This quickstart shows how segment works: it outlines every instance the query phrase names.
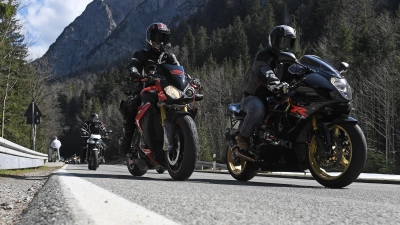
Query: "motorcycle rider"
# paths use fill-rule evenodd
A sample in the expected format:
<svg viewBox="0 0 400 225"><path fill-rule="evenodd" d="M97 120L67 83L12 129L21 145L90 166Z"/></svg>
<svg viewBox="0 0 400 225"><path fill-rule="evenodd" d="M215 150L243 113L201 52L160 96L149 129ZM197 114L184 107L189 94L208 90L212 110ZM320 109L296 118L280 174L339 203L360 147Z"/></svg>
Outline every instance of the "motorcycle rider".
<svg viewBox="0 0 400 225"><path fill-rule="evenodd" d="M278 61L278 54L283 51L286 52L291 52L294 47L296 39L296 31L292 27L284 25L280 25L273 28L268 39L268 46L258 52L254 60L247 83L244 87L244 92L241 101L241 109L247 113L241 128L240 133L236 138L237 146L241 149L237 152L242 157L253 161L254 159L253 154L248 150L249 144L248 142L254 128L257 127L264 118L266 112L265 107L266 101L266 97L279 93L287 85L285 82L281 82L284 77L288 75L287 69L287 65L284 65Z"/></svg>
<svg viewBox="0 0 400 225"><path fill-rule="evenodd" d="M158 64L165 64L180 65L175 55L166 51L171 46L170 41L170 31L165 24L158 22L150 25L146 31L146 40L147 48L145 49L134 52L131 62L128 64L127 69L131 79L134 83L133 93L129 93L129 98L120 102L120 111L123 117L123 127L124 135L120 144L119 153L124 156L128 153L135 129L135 123L134 119L136 115L137 109L141 103L140 93L143 88L143 84L139 81L144 78L151 79L151 78L147 76L151 71L155 71ZM199 87L200 87L199 79L191 78L191 83Z"/></svg>
<svg viewBox="0 0 400 225"><path fill-rule="evenodd" d="M97 113L91 113L91 114L87 121L84 123L83 128L91 132L89 133L100 134L103 138L103 136L107 137L107 132L105 127L102 121L100 121L99 116ZM86 149L87 151L86 144L87 146L86 138L85 140L81 157L80 156L81 163L84 163L86 159ZM102 144L105 150L106 145L105 147L104 141ZM103 154L105 153L100 153Z"/></svg>
<svg viewBox="0 0 400 225"><path fill-rule="evenodd" d="M54 150L52 151L57 150L57 153L58 161L60 161L60 152L59 150L61 146L61 142L59 141L57 136L54 136L50 146L50 147ZM49 154L51 154L50 152Z"/></svg>

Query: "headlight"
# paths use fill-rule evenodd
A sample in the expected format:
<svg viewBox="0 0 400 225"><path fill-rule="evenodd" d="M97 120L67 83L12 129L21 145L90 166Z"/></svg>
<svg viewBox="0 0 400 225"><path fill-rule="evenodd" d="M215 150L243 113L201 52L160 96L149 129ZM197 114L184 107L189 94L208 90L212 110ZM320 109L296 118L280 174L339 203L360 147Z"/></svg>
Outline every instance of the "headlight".
<svg viewBox="0 0 400 225"><path fill-rule="evenodd" d="M88 139L87 142L89 144L95 144L96 142L92 139Z"/></svg>
<svg viewBox="0 0 400 225"><path fill-rule="evenodd" d="M352 99L352 91L350 86L345 78L340 78L332 77L331 79L331 83L335 86L338 91L345 99L350 100Z"/></svg>
<svg viewBox="0 0 400 225"><path fill-rule="evenodd" d="M181 91L180 91L174 87L170 85L170 86L165 87L164 90L167 95L173 99L178 99L182 97L182 95Z"/></svg>
<svg viewBox="0 0 400 225"><path fill-rule="evenodd" d="M185 95L186 93L186 96L190 98L193 97L194 93L195 92L191 89L187 89L189 90L186 90Z"/></svg>

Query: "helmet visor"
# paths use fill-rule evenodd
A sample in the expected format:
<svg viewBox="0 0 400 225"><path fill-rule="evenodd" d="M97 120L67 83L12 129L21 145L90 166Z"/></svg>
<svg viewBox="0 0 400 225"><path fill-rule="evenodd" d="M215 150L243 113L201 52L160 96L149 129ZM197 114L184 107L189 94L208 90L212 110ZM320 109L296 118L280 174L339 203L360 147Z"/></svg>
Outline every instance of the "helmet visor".
<svg viewBox="0 0 400 225"><path fill-rule="evenodd" d="M277 37L275 45L277 47L281 50L284 51L289 51L294 47L295 41L296 39L292 37Z"/></svg>
<svg viewBox="0 0 400 225"><path fill-rule="evenodd" d="M150 35L150 41L153 43L159 44L163 43L163 45L166 45L170 43L170 33L160 32L151 32Z"/></svg>

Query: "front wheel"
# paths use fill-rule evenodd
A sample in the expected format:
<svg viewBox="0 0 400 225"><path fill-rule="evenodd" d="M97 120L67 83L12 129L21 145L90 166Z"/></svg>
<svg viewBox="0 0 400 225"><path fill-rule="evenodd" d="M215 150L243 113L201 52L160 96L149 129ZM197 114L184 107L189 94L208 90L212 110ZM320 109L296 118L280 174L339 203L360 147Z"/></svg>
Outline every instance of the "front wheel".
<svg viewBox="0 0 400 225"><path fill-rule="evenodd" d="M235 155L232 151L231 147L228 144L226 151L226 157L227 167L229 172L234 179L241 181L247 181L253 179L256 174L254 167L254 163L247 161L242 158Z"/></svg>
<svg viewBox="0 0 400 225"><path fill-rule="evenodd" d="M97 169L99 165L98 152L97 150L93 150L93 147L91 147L88 149L89 153L88 168L90 170L97 170Z"/></svg>
<svg viewBox="0 0 400 225"><path fill-rule="evenodd" d="M333 124L329 126L329 130L331 143L331 147L324 151L318 150L316 135L313 135L309 144L309 152L308 156L310 165L310 172L317 182L324 186L332 188L341 188L350 185L360 174L365 166L367 154L367 146L365 137L359 125L343 123L344 124Z"/></svg>
<svg viewBox="0 0 400 225"><path fill-rule="evenodd" d="M183 116L178 116L174 121L174 130L172 148L170 151L166 152L165 157L167 163L167 169L170 175L174 180L178 180L182 181L188 179L194 171L197 158L197 154L199 149L198 139L198 135L197 131L196 126L192 118L188 114Z"/></svg>

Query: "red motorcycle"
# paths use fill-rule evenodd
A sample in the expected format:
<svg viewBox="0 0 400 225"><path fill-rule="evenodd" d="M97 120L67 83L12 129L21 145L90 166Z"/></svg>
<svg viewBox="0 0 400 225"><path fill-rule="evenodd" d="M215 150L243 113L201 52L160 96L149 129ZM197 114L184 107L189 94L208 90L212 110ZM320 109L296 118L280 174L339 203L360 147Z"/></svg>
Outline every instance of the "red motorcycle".
<svg viewBox="0 0 400 225"><path fill-rule="evenodd" d="M184 67L167 64L158 64L155 71L151 71L147 78L141 80L145 86L140 95L142 100L142 104L138 109L135 119L137 128L132 141L130 150L127 157L127 166L130 173L134 176L142 176L150 169L156 169L160 174L167 170L174 180L185 180L189 178L194 170L199 149L198 134L194 120L198 109L190 104L203 99L203 95L195 92L201 88L190 83L191 79L184 71Z"/></svg>

